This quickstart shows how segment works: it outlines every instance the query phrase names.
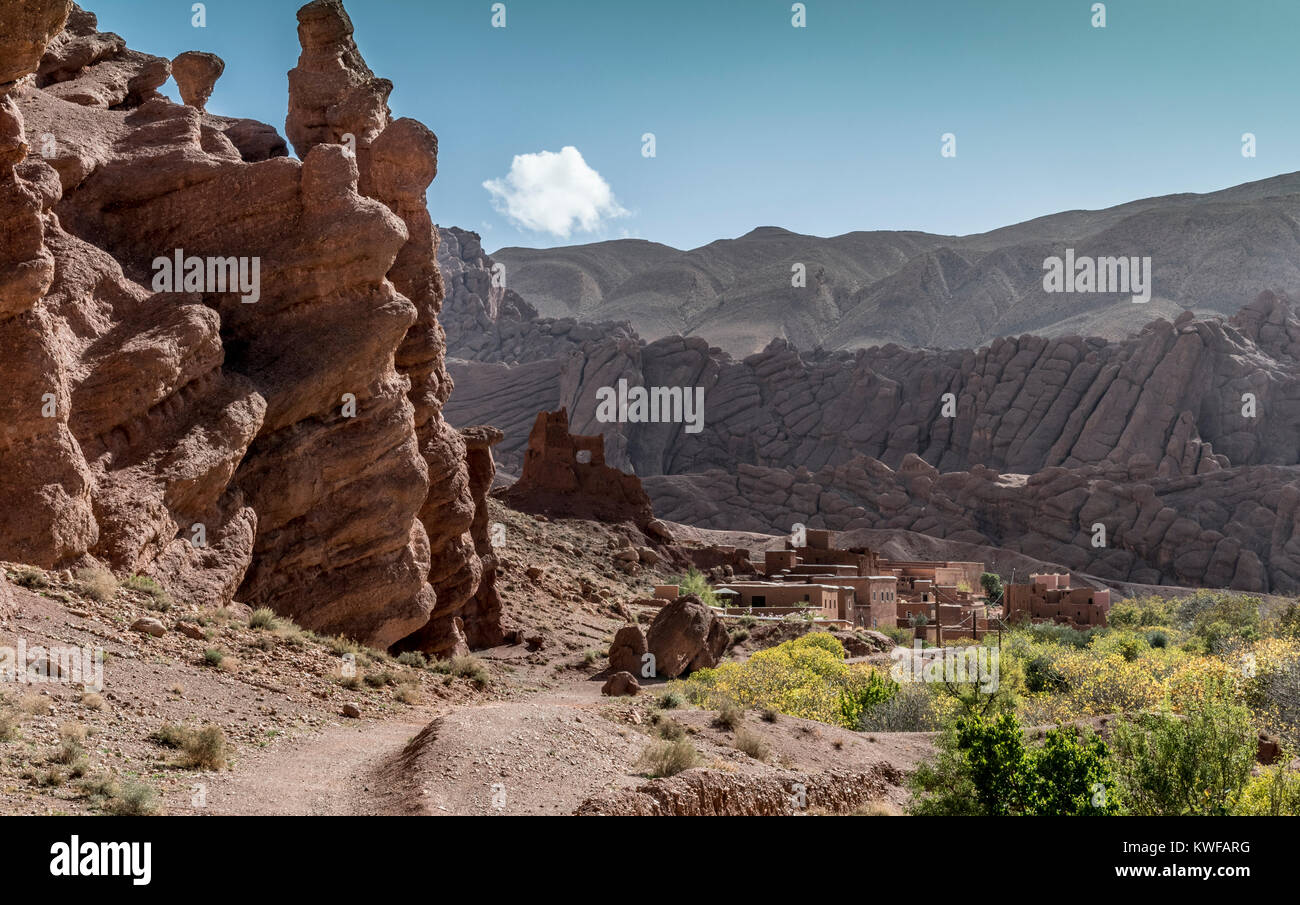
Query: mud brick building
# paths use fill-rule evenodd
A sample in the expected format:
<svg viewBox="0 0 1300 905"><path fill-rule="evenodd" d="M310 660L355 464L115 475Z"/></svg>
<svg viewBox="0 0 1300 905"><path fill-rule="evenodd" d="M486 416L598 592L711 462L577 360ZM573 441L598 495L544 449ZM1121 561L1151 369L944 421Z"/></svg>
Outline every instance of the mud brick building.
<svg viewBox="0 0 1300 905"><path fill-rule="evenodd" d="M1082 628L1107 625L1111 602L1109 590L1084 587L1071 587L1071 575L1067 573L1030 575L1030 583L1009 585L1006 589L1005 617L1008 622L1027 620L1036 623L1049 621L1067 624Z"/></svg>

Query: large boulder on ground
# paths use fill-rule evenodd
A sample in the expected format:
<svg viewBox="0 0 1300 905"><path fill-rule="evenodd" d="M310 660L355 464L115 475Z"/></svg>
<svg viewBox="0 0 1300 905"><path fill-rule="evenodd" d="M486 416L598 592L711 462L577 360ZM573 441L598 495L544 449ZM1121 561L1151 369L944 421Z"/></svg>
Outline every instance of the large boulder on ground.
<svg viewBox="0 0 1300 905"><path fill-rule="evenodd" d="M631 673L624 671L619 671L610 676L601 689L603 695L615 697L624 696L632 696L639 693L640 687L636 679Z"/></svg>
<svg viewBox="0 0 1300 905"><path fill-rule="evenodd" d="M713 610L692 594L678 598L661 609L646 634L647 649L654 657L656 673L659 677L674 678L686 672L716 666L728 640L728 631Z"/></svg>
<svg viewBox="0 0 1300 905"><path fill-rule="evenodd" d="M626 671L636 676L640 673L643 655L647 652L647 643L645 635L638 625L630 625L618 630L610 647L608 656L610 668L617 671Z"/></svg>

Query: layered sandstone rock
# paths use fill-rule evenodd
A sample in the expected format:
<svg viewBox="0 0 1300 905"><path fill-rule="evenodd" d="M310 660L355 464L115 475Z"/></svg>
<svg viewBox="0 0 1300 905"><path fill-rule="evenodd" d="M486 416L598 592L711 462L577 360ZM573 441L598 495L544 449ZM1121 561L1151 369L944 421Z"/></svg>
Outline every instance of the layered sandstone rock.
<svg viewBox="0 0 1300 905"><path fill-rule="evenodd" d="M478 590L483 568L471 531L475 510L464 441L439 415L451 385L442 367L436 240L422 194L436 172L436 138L414 121L387 122L386 93L360 61L342 5L319 0L299 13L305 53L291 84L290 117L319 103L366 136L364 158L331 132L294 128L303 162L281 156L267 126L209 116L198 108L211 80L182 63L180 76L194 106L172 104L155 92L171 69L167 61L128 50L119 36L97 32L93 15L72 7L65 30L49 37L68 5L27 3L0 31L24 64L0 100L0 257L0 356L10 388L0 440L0 502L23 515L0 526L0 557L54 567L92 555L119 570L155 574L173 591L213 604L239 599L292 617L308 628L387 646L426 628L438 604L455 613ZM200 259L195 283L158 281L159 261ZM23 125L39 139L40 157L30 154Z"/></svg>

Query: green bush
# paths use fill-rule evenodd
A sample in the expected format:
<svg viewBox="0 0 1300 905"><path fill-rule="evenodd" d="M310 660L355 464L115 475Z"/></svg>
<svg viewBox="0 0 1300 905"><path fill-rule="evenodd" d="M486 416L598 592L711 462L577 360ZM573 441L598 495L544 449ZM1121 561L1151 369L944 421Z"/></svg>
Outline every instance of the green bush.
<svg viewBox="0 0 1300 905"><path fill-rule="evenodd" d="M1116 725L1111 741L1115 758L1115 768L1129 812L1142 816L1222 815L1231 813L1249 778L1256 752L1257 738L1248 708L1237 702L1229 686L1216 684L1207 686L1200 700L1192 704L1185 715L1174 714L1168 708L1124 718Z"/></svg>
<svg viewBox="0 0 1300 905"><path fill-rule="evenodd" d="M996 718L973 715L958 718L940 739L940 753L935 763L920 766L909 779L913 795L911 811L919 815L1038 816L1101 816L1119 813L1105 743L1095 736L1082 736L1069 727L1049 731L1042 748L1030 748L1017 718L1005 712Z"/></svg>
<svg viewBox="0 0 1300 905"><path fill-rule="evenodd" d="M713 589L706 576L702 574L699 570L692 566L686 574L678 577L675 582L681 589L682 595L696 595L702 603L712 607L716 607L721 605L716 596Z"/></svg>

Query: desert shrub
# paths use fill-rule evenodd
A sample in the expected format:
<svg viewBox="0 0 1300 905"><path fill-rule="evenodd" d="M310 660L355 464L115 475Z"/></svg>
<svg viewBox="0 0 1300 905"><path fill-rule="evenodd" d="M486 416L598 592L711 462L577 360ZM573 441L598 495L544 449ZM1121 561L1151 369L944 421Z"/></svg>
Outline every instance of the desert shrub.
<svg viewBox="0 0 1300 905"><path fill-rule="evenodd" d="M894 695L863 710L858 720L857 729L863 732L912 732L933 731L939 729L939 717L933 694L925 684L916 682L900 683Z"/></svg>
<svg viewBox="0 0 1300 905"><path fill-rule="evenodd" d="M779 716L779 712L770 707L764 707L760 709L760 717L764 722L773 723L777 723Z"/></svg>
<svg viewBox="0 0 1300 905"><path fill-rule="evenodd" d="M167 722L148 736L150 740L165 747L176 749L183 748L193 731L184 726Z"/></svg>
<svg viewBox="0 0 1300 905"><path fill-rule="evenodd" d="M1075 648L1083 648L1088 646L1098 632L1096 628L1081 630L1065 625L1053 623L1040 623L1025 626L1020 629L1033 641L1041 643L1052 643Z"/></svg>
<svg viewBox="0 0 1300 905"><path fill-rule="evenodd" d="M122 786L119 792L107 803L107 809L116 816L150 816L156 814L159 807L157 793L152 787L140 782L129 782Z"/></svg>
<svg viewBox="0 0 1300 905"><path fill-rule="evenodd" d="M182 747L181 765L191 769L220 770L225 767L227 756L227 745L223 730L218 725L208 725L196 731L191 732Z"/></svg>
<svg viewBox="0 0 1300 905"><path fill-rule="evenodd" d="M0 706L0 743L9 742L17 737L20 724L20 716L18 712L7 706Z"/></svg>
<svg viewBox="0 0 1300 905"><path fill-rule="evenodd" d="M397 658L397 663L414 668L423 669L428 666L428 660L426 656L423 652L413 650L402 652Z"/></svg>
<svg viewBox="0 0 1300 905"><path fill-rule="evenodd" d="M129 589L144 593L150 598L149 609L165 612L171 609L173 603L170 597L163 587L155 579L142 575L136 574L131 576L124 582L124 586Z"/></svg>
<svg viewBox="0 0 1300 905"><path fill-rule="evenodd" d="M1116 724L1111 740L1116 771L1128 811L1141 816L1225 815L1232 812L1249 778L1256 752L1257 740L1249 709L1238 701L1236 691L1226 682L1208 683L1200 700L1186 707L1182 717L1165 706L1156 711L1127 716Z"/></svg>
<svg viewBox="0 0 1300 905"><path fill-rule="evenodd" d="M1235 805L1233 813L1240 816L1300 816L1300 773L1290 768L1291 755L1287 752L1277 763L1261 769L1259 773L1249 779Z"/></svg>
<svg viewBox="0 0 1300 905"><path fill-rule="evenodd" d="M677 577L674 581L681 589L682 595L696 595L702 603L712 607L720 606L720 604L707 577L696 568L692 566L685 575Z"/></svg>
<svg viewBox="0 0 1300 905"><path fill-rule="evenodd" d="M419 686L413 683L405 683L398 686L394 694L395 699L402 703L413 706L421 703L423 698Z"/></svg>
<svg viewBox="0 0 1300 905"><path fill-rule="evenodd" d="M701 765L702 759L695 747L690 741L683 737L672 741L663 741L652 743L642 754L640 765L646 775L653 778L673 776L685 770Z"/></svg>
<svg viewBox="0 0 1300 905"><path fill-rule="evenodd" d="M754 759L764 762L768 761L771 755L770 748L764 739L757 733L742 727L735 734L733 740L734 747Z"/></svg>
<svg viewBox="0 0 1300 905"><path fill-rule="evenodd" d="M479 688L485 687L490 682L490 675L481 660L470 655L458 655L451 658L450 663L450 674L454 676L469 679Z"/></svg>
<svg viewBox="0 0 1300 905"><path fill-rule="evenodd" d="M1025 664L1025 675L1026 691L1036 694L1049 693L1061 693L1069 690L1069 682L1048 655L1037 655Z"/></svg>
<svg viewBox="0 0 1300 905"><path fill-rule="evenodd" d="M262 607L253 611L248 621L248 627L253 630L261 630L265 629L272 630L278 626L278 621L274 612L270 608Z"/></svg>
<svg viewBox="0 0 1300 905"><path fill-rule="evenodd" d="M940 739L940 753L934 764L921 765L908 780L913 794L911 813L922 815L1041 816L1099 816L1119 813L1105 743L1095 736L1084 736L1067 727L1048 731L1042 748L1028 747L1020 722L1011 714L1005 713L993 718L976 715L959 717Z"/></svg>
<svg viewBox="0 0 1300 905"><path fill-rule="evenodd" d="M74 576L83 595L101 603L106 603L112 600L118 591L119 585L117 580L109 570L97 566L78 569Z"/></svg>
<svg viewBox="0 0 1300 905"><path fill-rule="evenodd" d="M750 634L748 630L744 628L740 628L733 630L730 636L730 644L734 645L742 643L750 638Z"/></svg>
<svg viewBox="0 0 1300 905"><path fill-rule="evenodd" d="M679 708L685 705L686 701L682 693L676 690L668 690L659 696L656 703L662 709L666 710Z"/></svg>
<svg viewBox="0 0 1300 905"><path fill-rule="evenodd" d="M813 632L768 649L757 652L743 662L726 662L713 669L699 670L677 684L689 700L702 707L717 709L730 702L743 709L769 708L787 714L853 728L862 709L883 699L893 693L893 683L866 665L845 663L844 646L827 632Z"/></svg>
<svg viewBox="0 0 1300 905"><path fill-rule="evenodd" d="M18 569L13 579L16 584L28 590L40 590L50 587L50 582L47 575L41 570L28 567L23 567Z"/></svg>
<svg viewBox="0 0 1300 905"><path fill-rule="evenodd" d="M330 651L339 656L350 654L357 655L361 653L361 647L354 641L342 635L338 635L326 639L325 642Z"/></svg>
<svg viewBox="0 0 1300 905"><path fill-rule="evenodd" d="M213 648L209 648L204 651L204 664L216 668L221 667L227 655L219 649Z"/></svg>
<svg viewBox="0 0 1300 905"><path fill-rule="evenodd" d="M365 684L373 688L380 688L395 684L396 680L392 673L388 671L367 673L364 678Z"/></svg>
<svg viewBox="0 0 1300 905"><path fill-rule="evenodd" d="M744 711L732 701L724 701L712 721L713 727L730 730L735 730L743 721Z"/></svg>
<svg viewBox="0 0 1300 905"><path fill-rule="evenodd" d="M687 734L685 728L675 720L671 719L663 719L658 721L656 728L657 733L660 738L670 741L673 741L684 738Z"/></svg>
<svg viewBox="0 0 1300 905"><path fill-rule="evenodd" d="M1162 631L1156 630L1149 632L1146 636L1146 640L1149 646L1154 649L1165 649L1168 645L1168 635Z"/></svg>

